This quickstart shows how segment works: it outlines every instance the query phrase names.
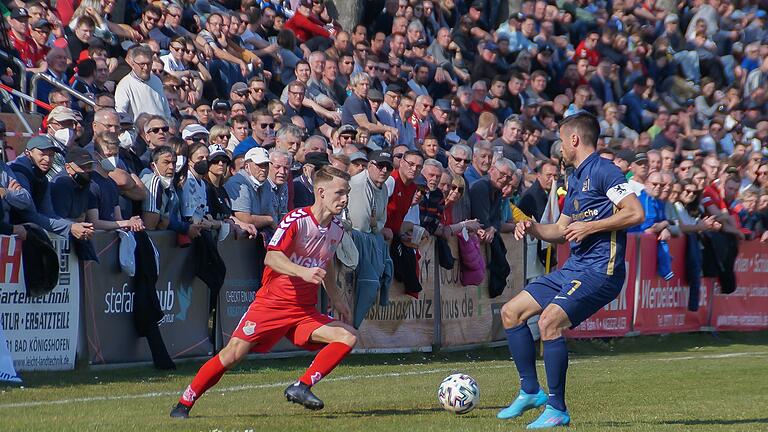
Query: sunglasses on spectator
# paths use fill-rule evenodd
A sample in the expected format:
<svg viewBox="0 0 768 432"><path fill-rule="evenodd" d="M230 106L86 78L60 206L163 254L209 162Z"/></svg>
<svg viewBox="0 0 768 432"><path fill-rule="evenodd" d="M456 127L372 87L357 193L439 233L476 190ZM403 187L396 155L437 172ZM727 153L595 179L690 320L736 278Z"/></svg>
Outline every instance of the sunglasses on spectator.
<svg viewBox="0 0 768 432"><path fill-rule="evenodd" d="M227 165L229 164L227 159L222 157L218 158L216 158L210 161L211 164L215 165L222 164Z"/></svg>
<svg viewBox="0 0 768 432"><path fill-rule="evenodd" d="M225 134L227 135L220 135L214 138L218 140L222 139L229 140L231 136L230 134Z"/></svg>
<svg viewBox="0 0 768 432"><path fill-rule="evenodd" d="M251 88L250 91L256 93L261 93L265 91L265 89L261 88Z"/></svg>
<svg viewBox="0 0 768 432"><path fill-rule="evenodd" d="M355 138L355 136L353 135L344 134L339 136L340 139L349 140L354 140Z"/></svg>
<svg viewBox="0 0 768 432"><path fill-rule="evenodd" d="M472 162L471 161L470 159L465 159L459 158L455 156L451 155L451 156L457 163L459 162L463 162L464 164L468 164Z"/></svg>
<svg viewBox="0 0 768 432"><path fill-rule="evenodd" d="M168 133L170 129L169 128L168 126L165 126L161 127L157 127L148 129L148 132L155 134L156 134L162 131L164 133Z"/></svg>
<svg viewBox="0 0 768 432"><path fill-rule="evenodd" d="M387 171L389 171L393 169L394 168L390 165L386 163L382 163L370 162L369 164L375 167L380 170Z"/></svg>
<svg viewBox="0 0 768 432"><path fill-rule="evenodd" d="M693 194L697 192L695 189L690 189L686 188L680 193L686 193Z"/></svg>
<svg viewBox="0 0 768 432"><path fill-rule="evenodd" d="M464 191L464 187L456 185L452 185L451 188L451 190L458 191L459 193L463 193Z"/></svg>
<svg viewBox="0 0 768 432"><path fill-rule="evenodd" d="M260 123L259 126L261 129L265 129L269 128L270 129L274 129L275 125L275 123Z"/></svg>
<svg viewBox="0 0 768 432"><path fill-rule="evenodd" d="M393 155L393 158L398 159L399 159L403 158L404 154L405 153L398 153Z"/></svg>

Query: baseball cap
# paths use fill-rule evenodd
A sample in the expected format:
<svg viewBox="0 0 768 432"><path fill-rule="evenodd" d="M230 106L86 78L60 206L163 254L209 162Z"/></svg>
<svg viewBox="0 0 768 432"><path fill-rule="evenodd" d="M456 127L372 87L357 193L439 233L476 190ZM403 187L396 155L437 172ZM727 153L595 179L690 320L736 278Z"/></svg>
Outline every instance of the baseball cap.
<svg viewBox="0 0 768 432"><path fill-rule="evenodd" d="M383 100L383 94L379 90L374 88L369 90L367 97L369 100L374 101L382 102Z"/></svg>
<svg viewBox="0 0 768 432"><path fill-rule="evenodd" d="M446 99L438 99L433 106L445 112L450 112L451 110L451 106L450 102Z"/></svg>
<svg viewBox="0 0 768 432"><path fill-rule="evenodd" d="M68 163L73 163L82 168L88 165L92 165L94 162L93 158L89 151L79 147L74 147L69 150L66 154L65 161Z"/></svg>
<svg viewBox="0 0 768 432"><path fill-rule="evenodd" d="M195 135L202 134L209 136L210 134L206 128L199 124L190 124L186 126L183 130L181 135L183 140L189 139Z"/></svg>
<svg viewBox="0 0 768 432"><path fill-rule="evenodd" d="M367 162L368 161L368 157L363 153L364 152L359 151L352 153L350 156L350 162L353 162L359 160L363 160Z"/></svg>
<svg viewBox="0 0 768 432"><path fill-rule="evenodd" d="M75 114L72 109L65 107L60 106L56 106L53 110L51 110L47 118L48 122L54 121L59 123L66 121L77 121Z"/></svg>
<svg viewBox="0 0 768 432"><path fill-rule="evenodd" d="M498 46L494 43L492 42L488 42L484 45L483 49L489 50L495 52L498 50Z"/></svg>
<svg viewBox="0 0 768 432"><path fill-rule="evenodd" d="M347 124L343 125L339 128L339 135L344 134L350 134L357 135L357 131L354 126Z"/></svg>
<svg viewBox="0 0 768 432"><path fill-rule="evenodd" d="M376 150L369 153L369 161L374 162L377 164L387 164L391 168L393 165L393 157L391 152L387 150Z"/></svg>
<svg viewBox="0 0 768 432"><path fill-rule="evenodd" d="M643 152L641 152L635 154L631 161L631 163L647 163L647 154Z"/></svg>
<svg viewBox="0 0 768 432"><path fill-rule="evenodd" d="M675 14L670 14L666 16L664 20L664 24L667 24L673 22L679 22L679 19L677 15Z"/></svg>
<svg viewBox="0 0 768 432"><path fill-rule="evenodd" d="M45 19L40 19L33 24L32 23L31 28L36 29L40 29L44 27L48 27L52 28L53 24L47 20Z"/></svg>
<svg viewBox="0 0 768 432"><path fill-rule="evenodd" d="M235 82L231 87L230 92L233 93L237 93L248 92L248 87L246 83L242 82Z"/></svg>
<svg viewBox="0 0 768 432"><path fill-rule="evenodd" d="M214 144L215 145L211 145L207 148L209 149L209 153L208 160L211 160L218 157L222 157L222 156L228 159L229 160L230 158L228 154L224 148L222 146Z"/></svg>
<svg viewBox="0 0 768 432"><path fill-rule="evenodd" d="M312 164L315 168L319 168L323 166L330 165L330 161L326 152L310 152L304 155L305 164Z"/></svg>
<svg viewBox="0 0 768 432"><path fill-rule="evenodd" d="M254 147L246 152L244 159L246 161L252 161L259 165L269 162L269 155L266 149L259 147Z"/></svg>
<svg viewBox="0 0 768 432"><path fill-rule="evenodd" d="M398 84L391 84L386 87L386 93L387 93L391 92L399 95L402 94L402 87Z"/></svg>
<svg viewBox="0 0 768 432"><path fill-rule="evenodd" d="M12 11L10 17L13 19L25 19L30 17L28 10L26 8L20 7L22 8L17 8Z"/></svg>
<svg viewBox="0 0 768 432"><path fill-rule="evenodd" d="M27 150L38 149L43 150L51 148L58 149L51 139L51 138L46 135L39 135L30 139L27 143L26 148Z"/></svg>
<svg viewBox="0 0 768 432"><path fill-rule="evenodd" d="M476 0L478 1L474 1L471 5L471 7L479 11L482 11L484 8L484 2L481 0Z"/></svg>
<svg viewBox="0 0 768 432"><path fill-rule="evenodd" d="M229 111L230 109L230 105L228 101L223 99L216 99L212 102L211 107L213 111Z"/></svg>

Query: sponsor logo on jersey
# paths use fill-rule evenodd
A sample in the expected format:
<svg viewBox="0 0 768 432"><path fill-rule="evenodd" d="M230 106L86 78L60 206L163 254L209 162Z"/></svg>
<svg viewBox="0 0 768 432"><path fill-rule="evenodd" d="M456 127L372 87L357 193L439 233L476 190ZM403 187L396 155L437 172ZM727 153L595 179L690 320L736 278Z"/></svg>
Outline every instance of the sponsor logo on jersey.
<svg viewBox="0 0 768 432"><path fill-rule="evenodd" d="M327 260L317 258L313 257L300 256L295 253L293 253L290 258L291 262L301 266L309 268L316 267L325 268L326 262Z"/></svg>

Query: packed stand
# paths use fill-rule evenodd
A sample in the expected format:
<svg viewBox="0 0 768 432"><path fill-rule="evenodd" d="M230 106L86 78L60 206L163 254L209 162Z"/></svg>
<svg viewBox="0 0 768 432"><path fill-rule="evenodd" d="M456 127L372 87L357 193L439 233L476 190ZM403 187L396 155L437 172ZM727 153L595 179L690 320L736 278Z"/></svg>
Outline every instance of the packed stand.
<svg viewBox="0 0 768 432"><path fill-rule="evenodd" d="M656 234L661 245L674 235L715 242L768 237L768 32L766 11L754 1L699 0L690 2L616 0L612 2L522 1L514 11L501 1L374 0L363 5L355 26L342 28L334 4L321 0L265 1L125 2L118 11L114 0L59 2L56 11L44 0L6 4L4 50L21 59L30 78L39 73L88 97L93 106L40 78L33 88L20 89L52 108L36 108L45 118L43 129L9 165L2 164L2 233L26 236L26 222L78 240L81 259L92 259L87 243L96 230L176 232L179 246L194 246L197 258L217 275L200 274L212 291L212 306L226 266L216 251L216 241L230 236L268 242L290 210L313 204L312 173L328 164L352 174L350 201L343 218L348 238L338 258L358 273L355 326L376 301L386 303L389 280L401 280L408 294L419 297L418 248L433 236L440 266L459 266L462 284L476 284L488 274L490 296L501 294L510 270L500 233L509 232L521 218L547 219L560 212L547 203L563 201L569 169L562 162L557 124L563 118L585 110L598 118L601 128L598 151L622 169L646 210L646 221L632 231ZM20 69L6 58L9 73L1 77L6 86L20 88ZM487 248L487 263L478 252Z"/></svg>

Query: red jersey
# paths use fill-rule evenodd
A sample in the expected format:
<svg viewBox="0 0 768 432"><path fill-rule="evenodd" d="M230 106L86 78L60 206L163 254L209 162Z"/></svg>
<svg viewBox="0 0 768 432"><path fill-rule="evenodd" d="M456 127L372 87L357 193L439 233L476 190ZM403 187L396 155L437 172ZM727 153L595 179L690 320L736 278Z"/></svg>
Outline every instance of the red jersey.
<svg viewBox="0 0 768 432"><path fill-rule="evenodd" d="M385 226L390 229L396 234L399 234L402 223L411 206L414 195L417 189L415 182L411 182L407 187L400 178L399 170L395 170L392 174L395 184L392 195L390 196L387 207L387 216ZM402 163L407 163L403 161Z"/></svg>
<svg viewBox="0 0 768 432"><path fill-rule="evenodd" d="M282 220L271 239L268 246L267 251L279 251L286 255L293 263L309 268L316 267L327 269L329 261L334 259L335 251L343 236L343 229L340 221L335 216L327 227L320 227L309 206L289 212ZM299 277L293 277L278 272L266 265L263 277L262 287L257 293L257 299L272 300L289 303L293 305L314 307L317 303L318 285L304 281Z"/></svg>
<svg viewBox="0 0 768 432"><path fill-rule="evenodd" d="M8 31L8 37L14 48L18 51L20 58L24 63L27 68L31 68L37 66L37 63L44 57L45 53L41 54L40 50L28 34L22 39L18 38L13 31Z"/></svg>

